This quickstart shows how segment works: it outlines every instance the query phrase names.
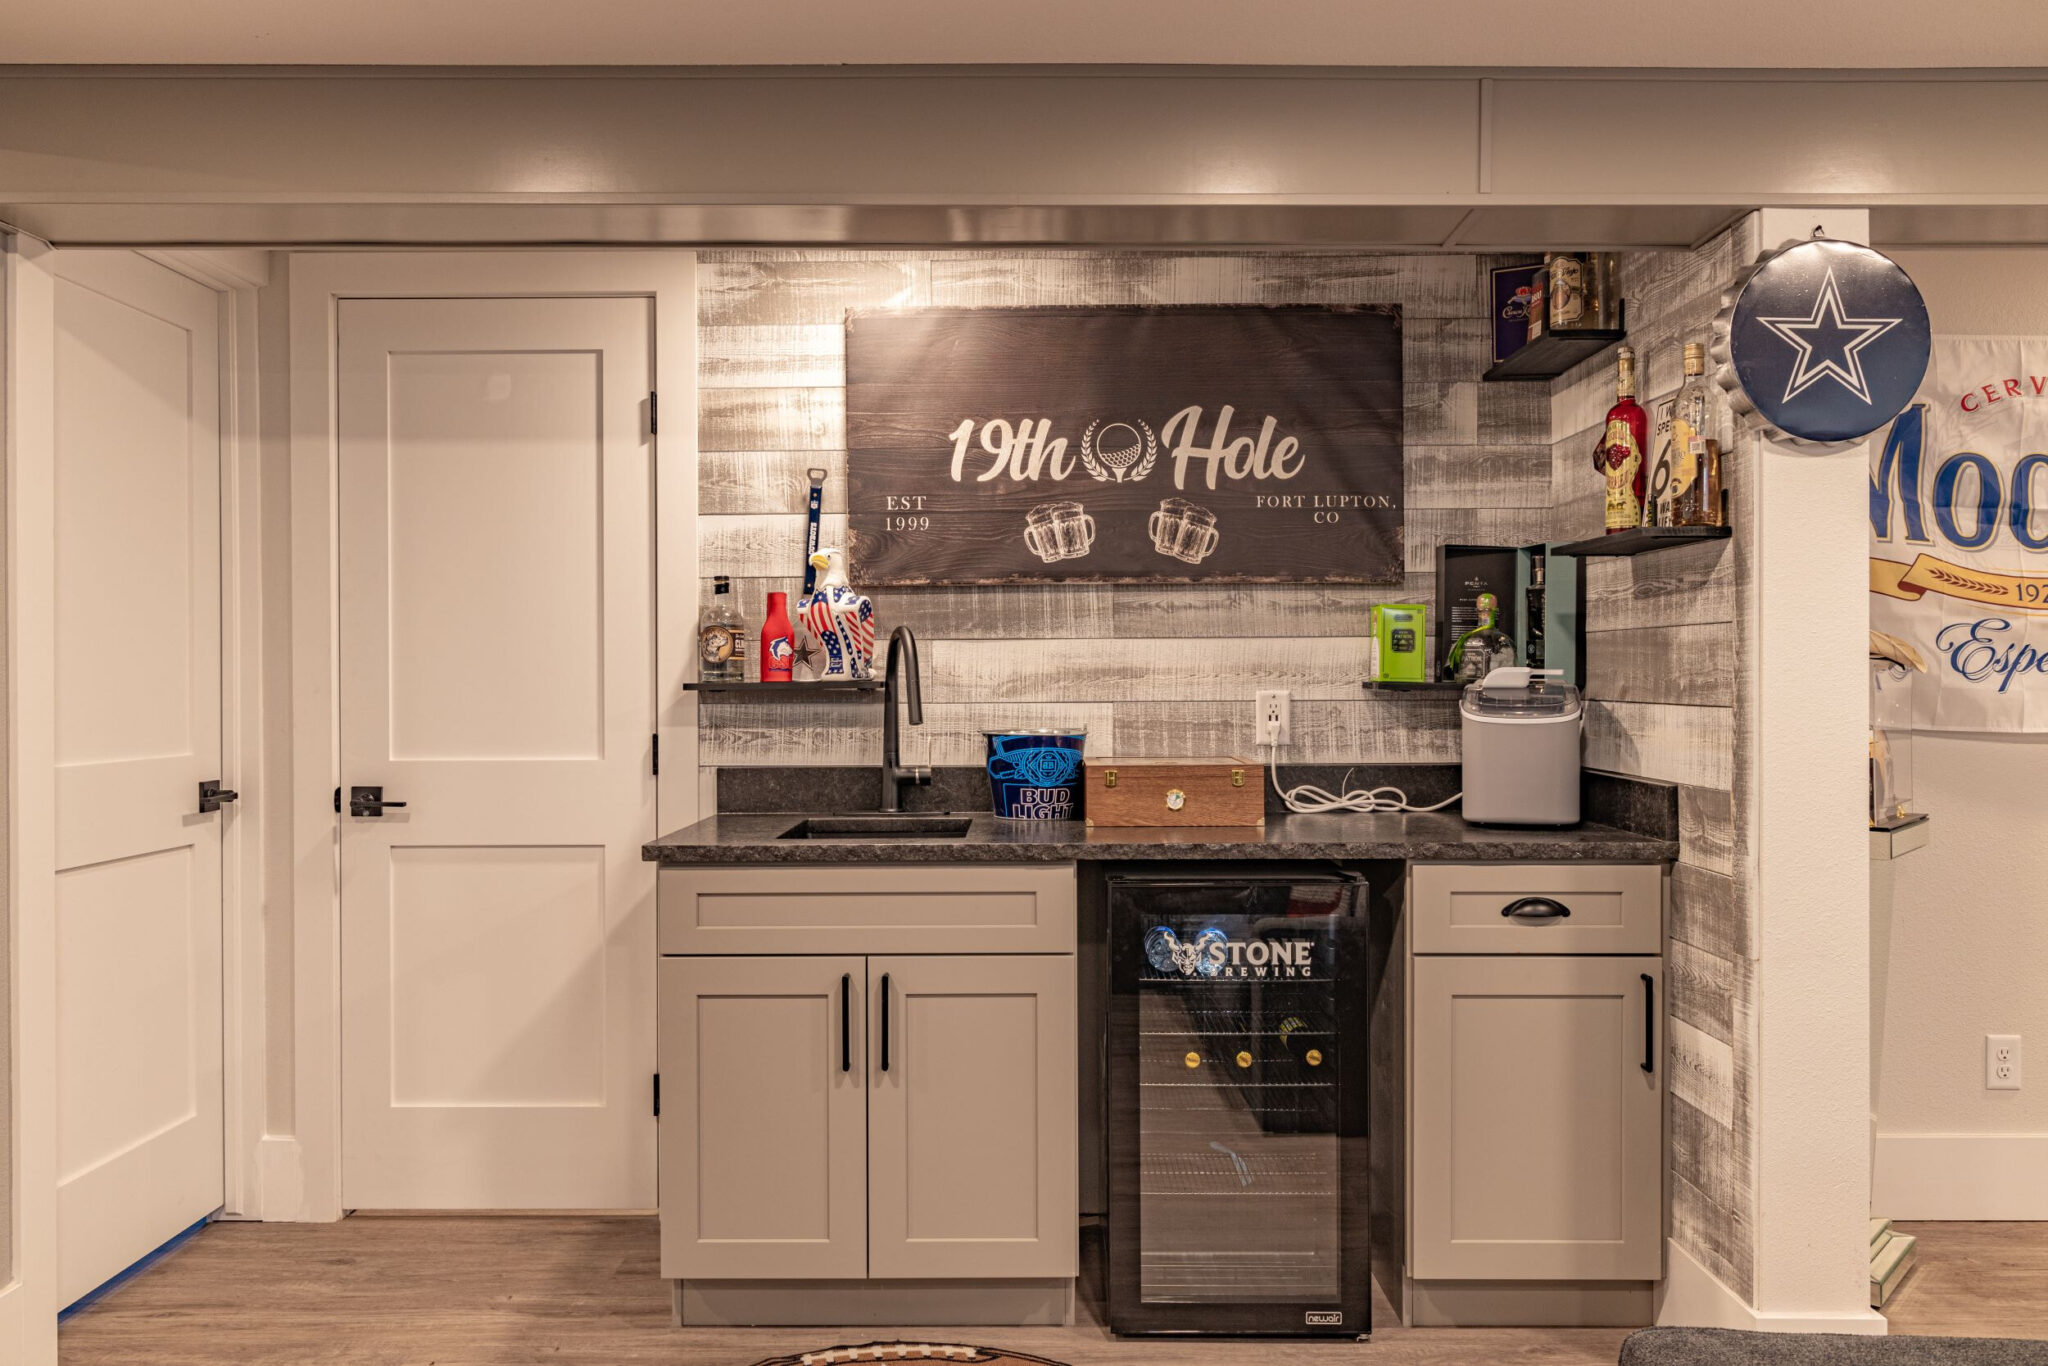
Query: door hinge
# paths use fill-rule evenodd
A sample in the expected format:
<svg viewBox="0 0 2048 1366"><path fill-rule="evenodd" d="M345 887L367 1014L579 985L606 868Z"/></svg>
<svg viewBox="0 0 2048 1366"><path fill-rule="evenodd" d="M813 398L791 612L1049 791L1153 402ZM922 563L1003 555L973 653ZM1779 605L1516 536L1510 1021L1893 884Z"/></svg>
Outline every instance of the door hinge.
<svg viewBox="0 0 2048 1366"><path fill-rule="evenodd" d="M651 736L651 762L653 776L659 776L659 737L657 733Z"/></svg>
<svg viewBox="0 0 2048 1366"><path fill-rule="evenodd" d="M336 814L340 814L342 809L341 787L337 786L334 790L333 799L333 809Z"/></svg>
<svg viewBox="0 0 2048 1366"><path fill-rule="evenodd" d="M651 391L648 404L649 426L650 435L658 434L658 394Z"/></svg>
<svg viewBox="0 0 2048 1366"><path fill-rule="evenodd" d="M661 1110L661 1076L657 1072L653 1077L652 1093L653 1097L653 1115L658 1118Z"/></svg>

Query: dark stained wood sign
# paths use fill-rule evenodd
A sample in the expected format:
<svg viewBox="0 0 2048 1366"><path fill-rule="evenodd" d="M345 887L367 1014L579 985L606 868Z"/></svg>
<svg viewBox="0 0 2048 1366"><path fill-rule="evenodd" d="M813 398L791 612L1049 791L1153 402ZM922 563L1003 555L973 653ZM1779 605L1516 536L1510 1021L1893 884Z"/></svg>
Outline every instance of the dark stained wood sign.
<svg viewBox="0 0 2048 1366"><path fill-rule="evenodd" d="M1389 308L1158 307L909 310L853 315L846 327L846 393L852 578L862 585L1205 581L1395 583L1403 577L1402 353L1399 309Z"/></svg>

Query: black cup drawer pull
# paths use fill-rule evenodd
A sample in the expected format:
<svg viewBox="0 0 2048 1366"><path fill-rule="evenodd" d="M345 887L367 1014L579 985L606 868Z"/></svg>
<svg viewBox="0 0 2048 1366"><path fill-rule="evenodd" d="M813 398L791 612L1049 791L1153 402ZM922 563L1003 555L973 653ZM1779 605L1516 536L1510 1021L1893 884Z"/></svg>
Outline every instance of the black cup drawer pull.
<svg viewBox="0 0 2048 1366"><path fill-rule="evenodd" d="M1571 913L1569 908L1554 899L1533 896L1523 898L1509 904L1501 910L1504 918L1531 920L1554 920L1568 918Z"/></svg>

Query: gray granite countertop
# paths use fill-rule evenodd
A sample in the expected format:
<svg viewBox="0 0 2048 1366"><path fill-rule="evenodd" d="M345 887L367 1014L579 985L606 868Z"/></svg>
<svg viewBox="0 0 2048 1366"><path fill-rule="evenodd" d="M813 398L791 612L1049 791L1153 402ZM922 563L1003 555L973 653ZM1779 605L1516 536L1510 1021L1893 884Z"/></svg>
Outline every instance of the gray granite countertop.
<svg viewBox="0 0 2048 1366"><path fill-rule="evenodd" d="M1269 817L1263 828L1088 829L1076 823L1013 824L975 813L965 837L781 839L803 817L795 814L727 814L708 818L643 846L643 858L668 866L712 864L1068 862L1082 860L1305 859L1445 861L1593 861L1664 862L1677 857L1677 843L1591 822L1561 831L1472 826L1454 814L1298 815Z"/></svg>

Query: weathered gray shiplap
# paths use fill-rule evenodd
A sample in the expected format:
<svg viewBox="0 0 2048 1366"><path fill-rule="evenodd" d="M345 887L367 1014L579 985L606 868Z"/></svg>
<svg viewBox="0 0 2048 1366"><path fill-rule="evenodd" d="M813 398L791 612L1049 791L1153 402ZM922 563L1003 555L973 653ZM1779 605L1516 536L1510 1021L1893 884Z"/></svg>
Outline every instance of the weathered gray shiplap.
<svg viewBox="0 0 2048 1366"><path fill-rule="evenodd" d="M1457 760L1459 738L1455 703L1441 698L1392 697L1371 699L1296 701L1292 707L1291 742L1281 757L1282 765L1317 763L1449 763ZM1226 754L1263 759L1252 730L1252 709L1237 701L1200 703L1122 702L1114 704L1117 753L1133 758L1194 754Z"/></svg>
<svg viewBox="0 0 2048 1366"><path fill-rule="evenodd" d="M699 447L701 451L844 451L845 443L844 387L706 389L699 396Z"/></svg>
<svg viewBox="0 0 2048 1366"><path fill-rule="evenodd" d="M705 326L698 329L699 388L762 387L842 387L844 383L844 323L753 326Z"/></svg>
<svg viewBox="0 0 2048 1366"><path fill-rule="evenodd" d="M1547 509L1550 502L1552 467L1549 445L1486 446L1482 445L1432 445L1409 441L1404 448L1404 489L1407 508L1516 509Z"/></svg>
<svg viewBox="0 0 2048 1366"><path fill-rule="evenodd" d="M1651 627L1587 633L1587 689L1590 695L1613 702L1669 703L1692 707L1733 708L1734 629L1731 623L1705 623L1696 625Z"/></svg>
<svg viewBox="0 0 2048 1366"><path fill-rule="evenodd" d="M1748 953L1748 934L1743 911L1747 901L1733 878L1682 862L1674 867L1670 887L1671 899L1669 929L1671 940L1688 943L1725 960L1737 959Z"/></svg>
<svg viewBox="0 0 2048 1366"><path fill-rule="evenodd" d="M903 307L930 303L930 257L917 253L752 250L701 253L698 261L699 326L747 327L842 324L848 310L884 307Z"/></svg>
<svg viewBox="0 0 2048 1366"><path fill-rule="evenodd" d="M1730 711L1726 708L1611 701L1593 698L1586 703L1586 763L1592 767L1686 785L1728 788L1732 768Z"/></svg>
<svg viewBox="0 0 2048 1366"><path fill-rule="evenodd" d="M1704 871L1732 878L1734 871L1734 852L1731 795L1728 791L1682 786L1679 790L1679 807L1681 862Z"/></svg>
<svg viewBox="0 0 2048 1366"><path fill-rule="evenodd" d="M1366 668L1366 640L1354 637L1191 639L1096 639L1052 638L1030 641L948 640L931 643L923 661L925 696L960 701L1228 701L1245 707L1260 688L1287 688L1298 699L1357 699Z"/></svg>
<svg viewBox="0 0 2048 1366"><path fill-rule="evenodd" d="M1587 559L1587 625L1590 632L1734 621L1734 554L1729 542L1708 542L1636 557Z"/></svg>
<svg viewBox="0 0 2048 1366"><path fill-rule="evenodd" d="M1734 1059L1731 1045L1674 1016L1668 1019L1670 1036L1667 1052L1671 1096L1689 1104L1709 1118L1731 1126L1734 1114Z"/></svg>
<svg viewBox="0 0 2048 1366"><path fill-rule="evenodd" d="M829 473L822 491L821 507L828 513L841 514L847 512L844 451L704 451L699 456L699 515L736 515L770 513L802 515L807 507L809 468L825 468Z"/></svg>
<svg viewBox="0 0 2048 1366"><path fill-rule="evenodd" d="M1722 1042L1732 1042L1732 1005L1735 980L1732 962L1678 939L1667 945L1665 965L1670 1014Z"/></svg>
<svg viewBox="0 0 2048 1366"><path fill-rule="evenodd" d="M1129 586L1111 590L1116 636L1166 637L1277 636L1360 636L1369 632L1371 606L1390 603L1433 604L1436 578L1434 574L1408 574L1399 586L1330 585L1193 585Z"/></svg>
<svg viewBox="0 0 2048 1366"><path fill-rule="evenodd" d="M880 760L882 708L877 701L816 702L708 701L700 710L700 764L710 767L749 767L805 765L875 766ZM1115 749L1114 716L1109 706L1048 703L963 705L925 701L923 725L904 728L901 753L905 763L928 765L972 765L986 761L984 727L1087 727L1087 752L1107 753Z"/></svg>

